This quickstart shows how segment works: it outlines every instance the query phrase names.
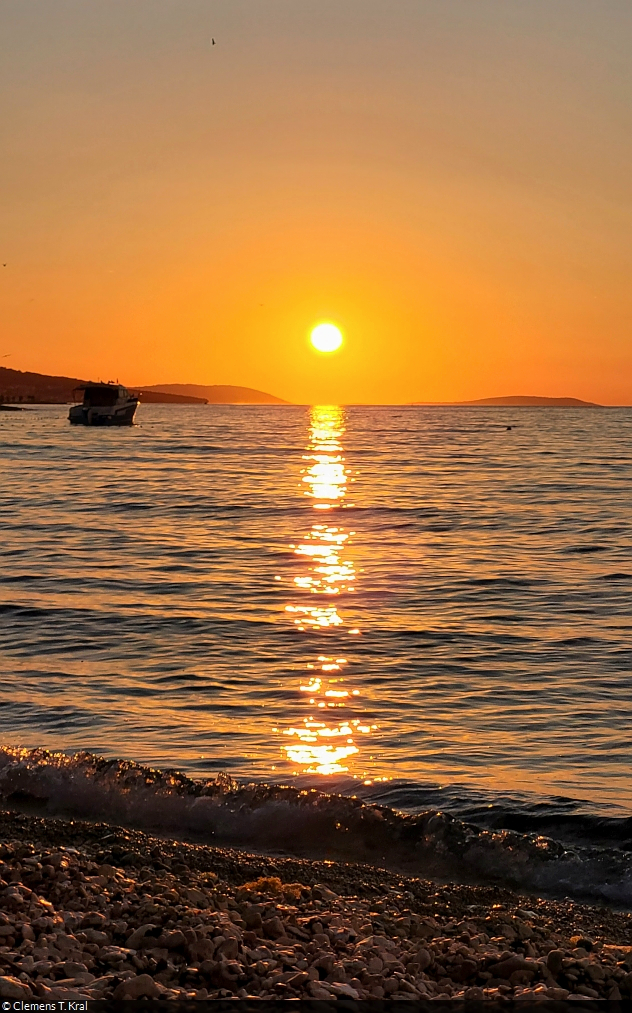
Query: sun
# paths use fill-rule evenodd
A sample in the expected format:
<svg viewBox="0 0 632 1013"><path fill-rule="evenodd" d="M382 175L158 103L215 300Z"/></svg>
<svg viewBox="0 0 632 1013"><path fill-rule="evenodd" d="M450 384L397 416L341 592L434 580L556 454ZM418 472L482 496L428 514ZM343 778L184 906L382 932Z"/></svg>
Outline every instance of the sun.
<svg viewBox="0 0 632 1013"><path fill-rule="evenodd" d="M333 324L329 323L322 323L313 328L310 337L311 344L319 351L328 353L336 351L341 347L343 339L342 334L339 328Z"/></svg>

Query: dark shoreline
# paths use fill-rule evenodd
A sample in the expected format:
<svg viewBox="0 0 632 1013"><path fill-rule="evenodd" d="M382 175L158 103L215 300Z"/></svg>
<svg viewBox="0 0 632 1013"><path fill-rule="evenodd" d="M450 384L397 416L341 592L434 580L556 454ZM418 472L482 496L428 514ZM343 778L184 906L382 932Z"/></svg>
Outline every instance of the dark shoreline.
<svg viewBox="0 0 632 1013"><path fill-rule="evenodd" d="M516 832L493 822L487 828L432 807L411 814L352 795L330 794L314 788L258 782L240 783L221 771L215 779L197 780L175 769L159 769L84 752L71 755L6 746L0 748L1 802L28 816L104 823L131 828L167 841L172 837L198 844L268 855L280 854L310 861L324 860L390 869L392 875L409 878L422 876L437 882L505 888L521 895L562 899L568 896L579 902L622 910L632 910L632 856L629 850L629 820L591 824L585 841L573 834L565 841L556 839L554 826L529 823Z"/></svg>
<svg viewBox="0 0 632 1013"><path fill-rule="evenodd" d="M526 998L563 1000L569 995L615 1000L632 997L632 914L571 902L529 898L495 886L446 885L400 875L370 865L269 856L166 839L104 823L45 818L5 810L0 813L0 996L10 990L12 998L79 998L244 999L248 998L463 999Z"/></svg>

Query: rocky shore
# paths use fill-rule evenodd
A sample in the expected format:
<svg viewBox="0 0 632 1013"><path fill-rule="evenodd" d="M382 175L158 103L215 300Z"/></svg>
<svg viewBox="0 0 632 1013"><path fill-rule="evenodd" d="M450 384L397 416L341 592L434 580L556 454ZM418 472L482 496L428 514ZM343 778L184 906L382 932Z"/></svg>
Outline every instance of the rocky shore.
<svg viewBox="0 0 632 1013"><path fill-rule="evenodd" d="M402 877L371 866L269 857L159 839L110 825L47 819L3 811L0 815L0 997L4 999L271 998L448 999L523 998L629 999L632 995L632 915L606 909L518 895L499 888L452 885Z"/></svg>

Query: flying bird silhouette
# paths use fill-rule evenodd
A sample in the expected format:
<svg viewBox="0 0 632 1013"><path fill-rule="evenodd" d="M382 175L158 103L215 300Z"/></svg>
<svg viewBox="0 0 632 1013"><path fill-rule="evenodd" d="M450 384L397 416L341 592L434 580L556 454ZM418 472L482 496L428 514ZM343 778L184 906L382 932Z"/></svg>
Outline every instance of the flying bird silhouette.
<svg viewBox="0 0 632 1013"><path fill-rule="evenodd" d="M216 43L214 38L213 37L211 40L213 47Z"/></svg>

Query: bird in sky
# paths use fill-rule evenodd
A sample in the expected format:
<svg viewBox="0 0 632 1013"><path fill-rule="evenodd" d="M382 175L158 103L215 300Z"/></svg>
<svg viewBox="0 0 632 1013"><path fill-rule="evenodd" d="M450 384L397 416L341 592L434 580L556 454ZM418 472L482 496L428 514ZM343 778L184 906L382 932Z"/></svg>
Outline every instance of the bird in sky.
<svg viewBox="0 0 632 1013"><path fill-rule="evenodd" d="M216 43L214 38L213 37L211 40L213 47Z"/></svg>

